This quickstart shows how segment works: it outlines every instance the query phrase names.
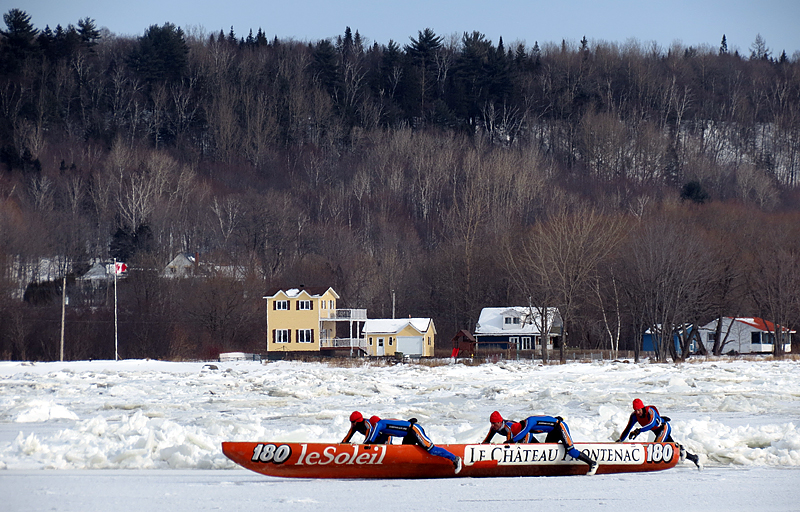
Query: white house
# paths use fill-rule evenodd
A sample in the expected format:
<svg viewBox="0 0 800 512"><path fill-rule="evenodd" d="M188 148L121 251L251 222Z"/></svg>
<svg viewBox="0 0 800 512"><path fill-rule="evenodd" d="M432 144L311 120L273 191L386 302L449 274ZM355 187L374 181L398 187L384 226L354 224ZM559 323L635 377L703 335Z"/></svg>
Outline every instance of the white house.
<svg viewBox="0 0 800 512"><path fill-rule="evenodd" d="M243 269L228 265L220 265L207 261L201 261L199 253L180 253L167 264L162 273L162 277L173 278L205 277L218 276L242 280L247 279Z"/></svg>
<svg viewBox="0 0 800 512"><path fill-rule="evenodd" d="M547 331L546 336L542 334L542 321L541 308L520 306L483 308L476 325L474 334L478 349L502 349L535 350L541 348L542 337L546 339L548 346L552 348L554 339L561 335L563 323L557 308L546 308L546 319Z"/></svg>
<svg viewBox="0 0 800 512"><path fill-rule="evenodd" d="M748 353L770 353L774 351L775 327L773 323L760 318L746 317L723 317L721 334L722 340L726 343L723 349L723 353L733 352L741 354ZM700 334L703 344L709 352L713 349L717 324L717 319L701 327ZM788 335L788 341L784 346L784 351L788 354L791 350L791 338L795 331L783 327L783 331Z"/></svg>

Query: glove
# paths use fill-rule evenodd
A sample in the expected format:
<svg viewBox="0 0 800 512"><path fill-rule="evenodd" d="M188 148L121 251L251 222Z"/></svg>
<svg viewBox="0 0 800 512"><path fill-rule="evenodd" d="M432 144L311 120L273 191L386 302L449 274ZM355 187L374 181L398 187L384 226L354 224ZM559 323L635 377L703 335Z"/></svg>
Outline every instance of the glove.
<svg viewBox="0 0 800 512"><path fill-rule="evenodd" d="M556 416L556 418L558 421L559 422L563 422L563 418L560 416Z"/></svg>
<svg viewBox="0 0 800 512"><path fill-rule="evenodd" d="M413 424L417 423L418 420L415 418L410 418L408 421L409 423L413 425Z"/></svg>
<svg viewBox="0 0 800 512"><path fill-rule="evenodd" d="M632 441L634 439L640 434L641 430L637 428L638 429L633 430L630 435L629 437Z"/></svg>

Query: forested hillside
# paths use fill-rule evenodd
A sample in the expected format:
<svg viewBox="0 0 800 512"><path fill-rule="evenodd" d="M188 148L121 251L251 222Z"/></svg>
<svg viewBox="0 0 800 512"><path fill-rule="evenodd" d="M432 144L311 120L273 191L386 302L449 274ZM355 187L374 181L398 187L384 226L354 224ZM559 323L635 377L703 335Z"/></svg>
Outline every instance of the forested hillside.
<svg viewBox="0 0 800 512"><path fill-rule="evenodd" d="M5 13L0 50L0 358L58 359L62 276L67 275L66 358L113 358L113 283L81 279L94 263L126 262L130 270L118 283L120 357L209 357L222 350L264 350L264 291L271 286L332 286L341 297L340 307L367 308L371 318L396 316L432 316L442 350L458 329L473 329L481 307L510 305L559 306L567 326L565 347L638 349L641 332L653 325L703 324L720 316L760 316L782 326L800 327L800 182L800 61L774 54L759 35L746 55L728 51L724 35L719 46L699 48L599 41L522 43L490 40L478 32L444 37L425 27L406 42L370 42L357 31L321 41L296 41L263 34L187 33L170 23L148 27L139 38L118 37L99 29L91 18L43 30L21 9ZM164 279L166 264L180 254L197 255L192 278ZM663 344L659 357L683 358Z"/></svg>

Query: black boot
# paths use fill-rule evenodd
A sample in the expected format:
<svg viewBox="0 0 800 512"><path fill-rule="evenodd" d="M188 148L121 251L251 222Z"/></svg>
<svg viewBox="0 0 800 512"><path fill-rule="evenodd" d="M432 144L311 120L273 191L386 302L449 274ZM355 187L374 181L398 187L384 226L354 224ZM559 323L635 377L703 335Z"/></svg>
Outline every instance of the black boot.
<svg viewBox="0 0 800 512"><path fill-rule="evenodd" d="M702 470L702 467L699 461L699 457L698 455L687 452L686 453L686 458L690 460L696 465L699 470Z"/></svg>
<svg viewBox="0 0 800 512"><path fill-rule="evenodd" d="M596 472L598 467L598 463L586 455L581 453L577 459L588 464L590 468L586 474L588 476L593 476Z"/></svg>

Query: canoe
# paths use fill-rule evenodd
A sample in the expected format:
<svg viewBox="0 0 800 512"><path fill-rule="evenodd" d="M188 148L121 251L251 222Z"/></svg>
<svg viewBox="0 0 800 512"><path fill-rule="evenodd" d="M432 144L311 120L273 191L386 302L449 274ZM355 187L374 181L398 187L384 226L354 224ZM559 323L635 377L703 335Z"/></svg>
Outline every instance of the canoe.
<svg viewBox="0 0 800 512"><path fill-rule="evenodd" d="M437 445L463 458L463 470L456 476L451 461L428 453L420 447L412 445L367 445L328 443L222 442L222 450L225 455L240 466L264 475L278 477L358 479L405 479L471 477L505 477L583 475L588 471L588 465L567 455L563 445L555 443L513 444L451 444ZM658 471L672 468L680 461L676 443L646 443L575 443L576 448L600 463L596 474L605 474Z"/></svg>

